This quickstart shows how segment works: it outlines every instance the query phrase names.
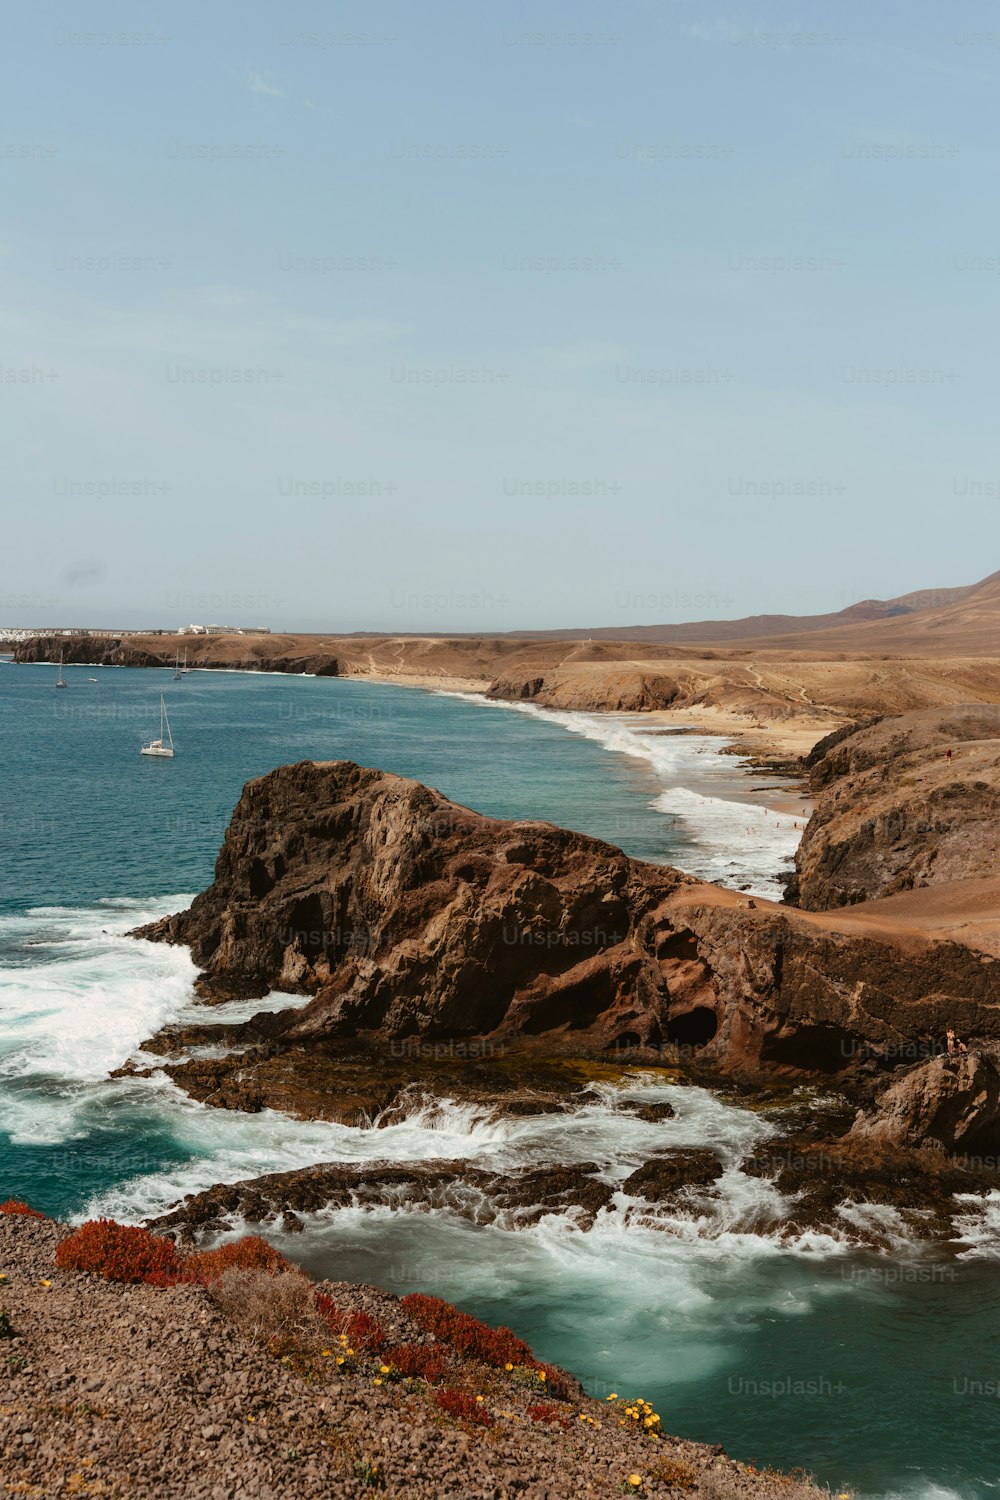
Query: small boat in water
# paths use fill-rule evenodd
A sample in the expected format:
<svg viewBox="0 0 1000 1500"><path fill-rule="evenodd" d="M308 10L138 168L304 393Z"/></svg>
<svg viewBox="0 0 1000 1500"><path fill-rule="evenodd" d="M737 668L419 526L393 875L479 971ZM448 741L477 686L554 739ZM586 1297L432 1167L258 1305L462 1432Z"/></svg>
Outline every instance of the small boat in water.
<svg viewBox="0 0 1000 1500"><path fill-rule="evenodd" d="M164 700L161 693L160 700L161 719L159 737L141 745L140 754L156 758L174 758L174 749L170 727Z"/></svg>
<svg viewBox="0 0 1000 1500"><path fill-rule="evenodd" d="M58 688L67 688L67 683L63 676L63 653L60 654L57 679L55 685Z"/></svg>

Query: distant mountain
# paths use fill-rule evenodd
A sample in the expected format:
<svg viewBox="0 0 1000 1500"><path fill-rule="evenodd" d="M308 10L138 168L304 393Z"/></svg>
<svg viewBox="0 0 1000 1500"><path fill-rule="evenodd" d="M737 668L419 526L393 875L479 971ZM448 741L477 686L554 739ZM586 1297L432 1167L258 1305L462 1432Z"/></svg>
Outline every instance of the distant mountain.
<svg viewBox="0 0 1000 1500"><path fill-rule="evenodd" d="M809 616L761 615L732 620L711 620L667 625L600 627L566 630L511 632L518 637L542 640L611 640L669 644L751 646L761 649L823 649L870 651L930 651L934 654L1000 652L1000 571L977 583L953 588L919 590L887 600L866 599L836 612Z"/></svg>

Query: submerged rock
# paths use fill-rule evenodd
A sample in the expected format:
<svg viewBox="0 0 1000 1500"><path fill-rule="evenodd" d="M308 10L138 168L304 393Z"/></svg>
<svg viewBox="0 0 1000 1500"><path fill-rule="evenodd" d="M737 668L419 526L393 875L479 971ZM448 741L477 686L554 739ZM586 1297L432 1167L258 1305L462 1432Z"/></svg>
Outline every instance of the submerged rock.
<svg viewBox="0 0 1000 1500"><path fill-rule="evenodd" d="M692 1148L673 1150L648 1162L629 1176L622 1184L622 1190L629 1195L643 1198L650 1203L672 1198L681 1188L710 1186L722 1175L723 1167L715 1153L708 1149Z"/></svg>

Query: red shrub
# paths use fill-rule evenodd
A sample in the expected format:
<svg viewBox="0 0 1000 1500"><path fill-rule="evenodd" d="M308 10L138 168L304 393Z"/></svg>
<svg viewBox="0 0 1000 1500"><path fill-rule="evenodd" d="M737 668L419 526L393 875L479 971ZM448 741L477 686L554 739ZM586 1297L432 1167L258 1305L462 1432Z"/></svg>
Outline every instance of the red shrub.
<svg viewBox="0 0 1000 1500"><path fill-rule="evenodd" d="M447 1367L445 1358L438 1347L430 1345L403 1344L390 1347L385 1352L384 1361L403 1377L418 1377L432 1384L438 1383L443 1377Z"/></svg>
<svg viewBox="0 0 1000 1500"><path fill-rule="evenodd" d="M401 1299L401 1306L420 1327L455 1348L463 1357L500 1368L507 1364L541 1368L529 1345L506 1327L492 1328L441 1299L420 1294L410 1294Z"/></svg>
<svg viewBox="0 0 1000 1500"><path fill-rule="evenodd" d="M25 1216L40 1219L46 1218L44 1214L24 1203L11 1198L0 1204L0 1214L15 1216Z"/></svg>
<svg viewBox="0 0 1000 1500"><path fill-rule="evenodd" d="M184 1258L183 1279L206 1285L221 1278L227 1270L262 1271L272 1275L291 1269L290 1263L261 1236L251 1235L222 1245L212 1250L193 1252Z"/></svg>
<svg viewBox="0 0 1000 1500"><path fill-rule="evenodd" d="M493 1426L493 1419L483 1403L467 1392L447 1388L435 1392L435 1399L438 1406L457 1420L467 1421L485 1427Z"/></svg>
<svg viewBox="0 0 1000 1500"><path fill-rule="evenodd" d="M388 1336L382 1325L368 1313L341 1311L327 1294L317 1293L315 1297L316 1309L334 1334L346 1336L349 1346L358 1352L382 1355L389 1344Z"/></svg>
<svg viewBox="0 0 1000 1500"><path fill-rule="evenodd" d="M142 1228L121 1225L107 1218L86 1223L59 1243L56 1252L56 1262L60 1267L88 1272L112 1280L127 1282L141 1282L161 1286L176 1284L182 1272L182 1263L173 1241Z"/></svg>
<svg viewBox="0 0 1000 1500"><path fill-rule="evenodd" d="M569 1426L568 1420L560 1409L551 1403L547 1402L530 1404L526 1409L527 1414L532 1421L541 1422L549 1424L557 1424L564 1428Z"/></svg>

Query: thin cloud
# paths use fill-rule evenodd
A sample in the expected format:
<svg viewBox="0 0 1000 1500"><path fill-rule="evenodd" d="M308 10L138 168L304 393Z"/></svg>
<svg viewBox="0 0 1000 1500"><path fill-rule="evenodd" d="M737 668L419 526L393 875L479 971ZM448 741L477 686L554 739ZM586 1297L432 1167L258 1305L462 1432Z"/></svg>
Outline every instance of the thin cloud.
<svg viewBox="0 0 1000 1500"><path fill-rule="evenodd" d="M251 92L278 98L284 98L284 91L269 82L260 74L252 70L248 74L248 82Z"/></svg>

